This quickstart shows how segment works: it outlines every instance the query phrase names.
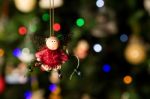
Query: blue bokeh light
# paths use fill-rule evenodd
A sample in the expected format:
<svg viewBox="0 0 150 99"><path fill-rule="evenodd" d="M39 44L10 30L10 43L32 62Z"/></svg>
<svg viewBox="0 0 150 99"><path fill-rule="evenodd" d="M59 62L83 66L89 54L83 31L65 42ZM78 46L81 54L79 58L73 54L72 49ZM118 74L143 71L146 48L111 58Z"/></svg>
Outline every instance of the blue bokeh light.
<svg viewBox="0 0 150 99"><path fill-rule="evenodd" d="M56 90L57 86L54 84L52 84L49 86L49 90L52 92L54 92Z"/></svg>
<svg viewBox="0 0 150 99"><path fill-rule="evenodd" d="M32 95L32 92L30 91L26 91L24 94L25 99L31 99Z"/></svg>
<svg viewBox="0 0 150 99"><path fill-rule="evenodd" d="M126 34L122 34L120 37L120 40L123 42L127 42L128 40L128 36Z"/></svg>
<svg viewBox="0 0 150 99"><path fill-rule="evenodd" d="M21 49L17 48L13 50L13 54L15 57L19 57L21 54Z"/></svg>
<svg viewBox="0 0 150 99"><path fill-rule="evenodd" d="M110 73L111 68L112 67L108 64L104 64L102 68L104 72L108 73L109 71Z"/></svg>

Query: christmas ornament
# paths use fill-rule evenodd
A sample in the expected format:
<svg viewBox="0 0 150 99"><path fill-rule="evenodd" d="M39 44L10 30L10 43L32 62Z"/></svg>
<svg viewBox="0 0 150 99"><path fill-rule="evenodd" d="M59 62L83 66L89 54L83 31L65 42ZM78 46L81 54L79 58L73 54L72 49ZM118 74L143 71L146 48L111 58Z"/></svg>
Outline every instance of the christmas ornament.
<svg viewBox="0 0 150 99"><path fill-rule="evenodd" d="M134 36L132 36L130 40L130 42L128 46L126 47L125 52L125 57L128 62L132 64L136 64L134 65L142 63L145 59L146 57L146 50L144 46L141 41L140 41L138 37Z"/></svg>
<svg viewBox="0 0 150 99"><path fill-rule="evenodd" d="M52 6L50 6L50 1L52 0L40 0L39 3L40 8L44 9L48 9L53 7ZM54 5L53 6L55 8L59 7L63 5L63 0L54 0Z"/></svg>
<svg viewBox="0 0 150 99"><path fill-rule="evenodd" d="M68 55L60 48L60 44L61 44L56 36L54 36L54 32L53 27L55 19L54 18L54 0L51 1L51 0L50 1L49 3L52 9L50 9L50 37L46 39L46 43L44 47L42 47L39 51L35 53L35 55L37 62L35 63L35 67L40 67L42 71L56 71L57 74L58 72L58 76L61 77L60 69L61 69L62 64L66 62L68 59Z"/></svg>
<svg viewBox="0 0 150 99"><path fill-rule="evenodd" d="M150 15L150 0L144 0L144 7L147 11Z"/></svg>
<svg viewBox="0 0 150 99"><path fill-rule="evenodd" d="M36 5L36 0L14 0L15 5L18 10L25 13L31 12L35 7Z"/></svg>
<svg viewBox="0 0 150 99"><path fill-rule="evenodd" d="M79 59L83 59L88 55L89 45L87 41L85 40L80 40L77 45L75 49L74 48L74 53L77 57L78 56Z"/></svg>
<svg viewBox="0 0 150 99"><path fill-rule="evenodd" d="M46 40L46 47L44 48L40 51L35 54L35 55L37 59L37 61L41 62L42 63L41 68L42 70L47 71L56 69L57 70L61 69L61 65L67 61L68 59L67 53L66 55L65 52L62 50L57 47L59 47L59 43L58 39L54 36L52 36L50 37Z"/></svg>
<svg viewBox="0 0 150 99"><path fill-rule="evenodd" d="M57 83L59 81L58 78L58 77L60 78L62 77L60 69L61 69L63 63L64 64L67 60L68 62L68 54L66 54L64 50L62 50L60 46L61 46L61 43L55 35L54 33L55 29L53 28L54 26L55 21L54 16L54 0L50 1L49 0L50 5L50 9L51 8L49 12L50 16L50 37L46 39L45 46L43 46L40 50L35 53L36 60L33 62L35 62L34 67L31 64L29 67L29 69L31 72L35 66L36 67L41 67L39 68L43 71L47 71L47 72L51 71L53 74L55 71L55 76L58 76L54 78L55 77L50 78L50 81L53 83ZM76 57L78 61L77 67L74 70L70 76L70 81L71 79L75 72L76 73L78 74L77 70L79 66L79 59L76 55Z"/></svg>

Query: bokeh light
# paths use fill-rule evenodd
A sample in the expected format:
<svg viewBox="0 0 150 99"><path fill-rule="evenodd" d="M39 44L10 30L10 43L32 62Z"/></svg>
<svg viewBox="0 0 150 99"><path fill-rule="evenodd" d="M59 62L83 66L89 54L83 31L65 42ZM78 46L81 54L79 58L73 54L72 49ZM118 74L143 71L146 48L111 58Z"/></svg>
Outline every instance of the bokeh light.
<svg viewBox="0 0 150 99"><path fill-rule="evenodd" d="M0 49L0 56L1 58L4 54L4 51L1 47Z"/></svg>
<svg viewBox="0 0 150 99"><path fill-rule="evenodd" d="M96 2L96 6L99 7L103 7L104 5L104 1L102 0L97 0Z"/></svg>
<svg viewBox="0 0 150 99"><path fill-rule="evenodd" d="M23 26L19 27L18 31L20 35L25 35L27 32L27 28Z"/></svg>
<svg viewBox="0 0 150 99"><path fill-rule="evenodd" d="M123 79L123 82L126 84L131 84L133 79L130 75L126 75Z"/></svg>
<svg viewBox="0 0 150 99"><path fill-rule="evenodd" d="M37 0L13 0L15 5L18 10L24 13L28 13L32 11L33 11L36 6L36 4Z"/></svg>
<svg viewBox="0 0 150 99"><path fill-rule="evenodd" d="M29 48L23 48L22 51L22 53L30 53L30 52Z"/></svg>
<svg viewBox="0 0 150 99"><path fill-rule="evenodd" d="M102 46L99 44L95 44L93 47L94 51L97 52L101 52L102 50Z"/></svg>
<svg viewBox="0 0 150 99"><path fill-rule="evenodd" d="M111 68L112 67L108 64L104 64L102 68L104 72L108 73L109 71L110 73Z"/></svg>
<svg viewBox="0 0 150 99"><path fill-rule="evenodd" d="M31 99L32 95L32 92L30 91L26 91L24 94L25 99Z"/></svg>
<svg viewBox="0 0 150 99"><path fill-rule="evenodd" d="M127 42L128 40L128 36L126 34L122 34L120 37L121 42Z"/></svg>
<svg viewBox="0 0 150 99"><path fill-rule="evenodd" d="M46 13L42 15L43 22L44 21L48 21L50 17L48 13Z"/></svg>
<svg viewBox="0 0 150 99"><path fill-rule="evenodd" d="M80 27L84 26L85 22L86 21L82 18L78 18L76 21L76 25L79 27Z"/></svg>
<svg viewBox="0 0 150 99"><path fill-rule="evenodd" d="M50 76L49 79L51 83L56 84L60 82L59 76L58 72L54 71L52 71Z"/></svg>
<svg viewBox="0 0 150 99"><path fill-rule="evenodd" d="M56 84L52 84L49 86L49 90L52 92L54 92L55 91L57 87Z"/></svg>
<svg viewBox="0 0 150 99"><path fill-rule="evenodd" d="M89 46L90 47L89 43L85 40L82 40L78 41L77 45L74 50L74 54L77 56L78 56L79 59L83 59L86 58L86 57L89 53L88 54L89 50Z"/></svg>
<svg viewBox="0 0 150 99"><path fill-rule="evenodd" d="M54 31L58 32L59 30L60 32L61 27L62 26L58 23L55 23L53 26Z"/></svg>
<svg viewBox="0 0 150 99"><path fill-rule="evenodd" d="M52 6L50 6L50 0L38 0L39 2L39 7L43 9L48 9L54 7L52 8L57 8L62 6L63 4L63 0L54 0L54 5ZM51 2L52 2L52 1L51 0Z"/></svg>
<svg viewBox="0 0 150 99"><path fill-rule="evenodd" d="M2 93L4 91L5 87L5 82L2 76L0 76L0 93Z"/></svg>
<svg viewBox="0 0 150 99"><path fill-rule="evenodd" d="M145 45L139 42L134 42L136 43L132 42L134 43L129 43L126 48L125 51L124 55L125 55L126 60L130 63L136 65L142 63L143 63L147 56L146 51Z"/></svg>
<svg viewBox="0 0 150 99"><path fill-rule="evenodd" d="M21 54L21 49L17 48L13 50L13 54L15 57L19 57Z"/></svg>
<svg viewBox="0 0 150 99"><path fill-rule="evenodd" d="M35 25L30 25L29 27L29 31L33 33L36 32L37 28L37 26Z"/></svg>

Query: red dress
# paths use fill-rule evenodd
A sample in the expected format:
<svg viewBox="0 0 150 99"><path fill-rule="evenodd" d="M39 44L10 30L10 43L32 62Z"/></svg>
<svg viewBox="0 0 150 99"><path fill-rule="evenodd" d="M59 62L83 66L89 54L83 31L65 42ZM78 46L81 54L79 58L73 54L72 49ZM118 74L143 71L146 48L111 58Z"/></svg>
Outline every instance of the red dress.
<svg viewBox="0 0 150 99"><path fill-rule="evenodd" d="M36 58L39 58L42 63L42 64L47 65L49 66L47 67L53 68L51 69L57 68L58 65L60 65L68 60L68 55L64 53L64 51L58 49L56 50L51 50L46 47L46 48L40 51L35 54Z"/></svg>

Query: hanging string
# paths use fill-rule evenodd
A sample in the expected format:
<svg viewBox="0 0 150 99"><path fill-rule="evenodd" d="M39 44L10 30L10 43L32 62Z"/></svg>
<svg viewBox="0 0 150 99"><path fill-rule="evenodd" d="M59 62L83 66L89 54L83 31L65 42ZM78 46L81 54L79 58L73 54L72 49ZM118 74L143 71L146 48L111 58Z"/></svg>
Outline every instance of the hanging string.
<svg viewBox="0 0 150 99"><path fill-rule="evenodd" d="M50 5L49 14L50 20L48 21L50 21L49 25L51 26L49 26L50 32L50 37L52 34L52 27L51 29L52 25L52 16L51 12L52 14L51 7L51 0L49 0Z"/></svg>
<svg viewBox="0 0 150 99"><path fill-rule="evenodd" d="M54 31L53 27L55 19L54 14L54 0L52 0L52 4L53 2L52 7L52 31L53 29L52 35L54 35Z"/></svg>
<svg viewBox="0 0 150 99"><path fill-rule="evenodd" d="M50 4L50 8L49 12L50 16L50 36L54 35L54 31L53 27L55 19L54 16L54 0L52 0L52 3L51 0L49 0Z"/></svg>

